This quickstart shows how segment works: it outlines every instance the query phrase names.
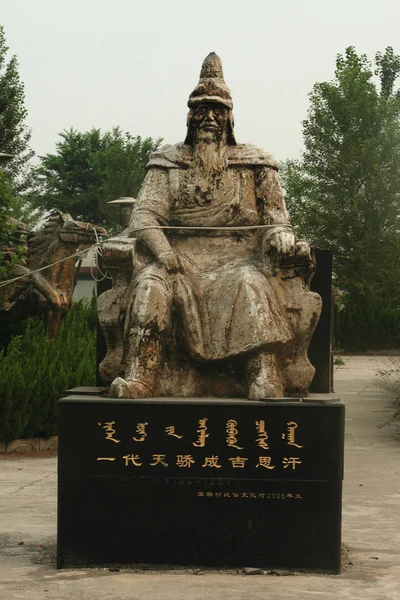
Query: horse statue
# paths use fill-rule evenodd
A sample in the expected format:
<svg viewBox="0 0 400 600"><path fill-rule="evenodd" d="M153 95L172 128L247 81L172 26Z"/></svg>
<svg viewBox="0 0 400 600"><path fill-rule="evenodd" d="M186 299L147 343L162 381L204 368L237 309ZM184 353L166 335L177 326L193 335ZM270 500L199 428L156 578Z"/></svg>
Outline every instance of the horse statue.
<svg viewBox="0 0 400 600"><path fill-rule="evenodd" d="M78 251L89 247L98 241L99 237L107 235L106 229L84 222L76 221L68 214L60 212L52 214L41 229L27 234L26 245L26 254L24 264L18 264L13 269L11 279L17 279L4 286L0 281L0 325L24 319L30 316L43 316L49 341L53 341L58 331L61 319L71 307L77 272ZM37 270L47 266L44 270Z"/></svg>

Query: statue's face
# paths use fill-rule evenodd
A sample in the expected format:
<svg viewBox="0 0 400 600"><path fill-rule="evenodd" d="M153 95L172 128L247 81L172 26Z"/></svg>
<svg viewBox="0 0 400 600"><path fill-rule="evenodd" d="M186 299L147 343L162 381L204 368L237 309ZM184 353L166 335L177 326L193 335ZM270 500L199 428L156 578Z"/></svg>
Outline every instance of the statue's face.
<svg viewBox="0 0 400 600"><path fill-rule="evenodd" d="M220 141L227 130L227 126L229 117L229 112L227 108L222 105L215 103L198 104L193 110L192 121L197 140L212 141Z"/></svg>

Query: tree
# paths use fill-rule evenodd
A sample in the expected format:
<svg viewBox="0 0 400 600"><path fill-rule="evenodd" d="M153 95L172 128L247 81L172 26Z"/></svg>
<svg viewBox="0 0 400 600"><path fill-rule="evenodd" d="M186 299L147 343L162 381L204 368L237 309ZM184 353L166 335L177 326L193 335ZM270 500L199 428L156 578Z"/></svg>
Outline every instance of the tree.
<svg viewBox="0 0 400 600"><path fill-rule="evenodd" d="M8 215L11 198L10 190L3 172L0 167L0 281L5 278L9 271L8 266L8 262L6 259L6 251L8 246L9 234Z"/></svg>
<svg viewBox="0 0 400 600"><path fill-rule="evenodd" d="M106 202L122 196L136 196L143 181L149 154L158 147L160 141L149 138L134 137L116 127L111 131L102 133L100 129L93 129L87 132L80 132L73 129L63 131L60 135L61 139L56 145L57 153L41 156L41 164L38 169L39 187L34 198L35 205L46 210L59 209L72 214L77 218L87 221L108 226L115 224L116 219Z"/></svg>
<svg viewBox="0 0 400 600"><path fill-rule="evenodd" d="M11 218L11 211L14 201L10 188L9 181L0 167L0 281L13 276L13 267L23 258L24 250L23 246L24 242L20 235L22 231L22 225Z"/></svg>
<svg viewBox="0 0 400 600"><path fill-rule="evenodd" d="M334 81L315 84L310 96L310 106L307 119L303 122L304 152L301 160L284 162L282 172L288 208L293 217L298 233L317 245L333 248L335 272L346 302L361 309L371 307L383 302L388 306L400 306L400 94L395 89L395 82L400 73L400 58L388 47L384 53L377 53L375 58L376 68L375 73L365 55L358 56L353 47L348 47L344 56L338 54Z"/></svg>
<svg viewBox="0 0 400 600"><path fill-rule="evenodd" d="M24 103L24 86L19 77L18 70L18 61L16 56L12 56L7 62L8 47L5 39L4 28L0 25L0 151L15 156L3 169L11 191L16 201L27 190L31 183L29 161L34 154L29 145L31 133L25 123L27 112ZM15 202L11 208L17 212L22 202Z"/></svg>

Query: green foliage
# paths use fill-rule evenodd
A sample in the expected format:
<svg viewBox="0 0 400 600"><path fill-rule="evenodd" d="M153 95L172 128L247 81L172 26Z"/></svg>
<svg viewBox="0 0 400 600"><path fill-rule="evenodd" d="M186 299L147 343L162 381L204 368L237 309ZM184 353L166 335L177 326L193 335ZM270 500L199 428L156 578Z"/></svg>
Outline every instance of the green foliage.
<svg viewBox="0 0 400 600"><path fill-rule="evenodd" d="M9 183L3 171L0 168L0 281L12 276L12 272L14 265L22 259L23 255L23 251L22 247L12 243L13 231L14 227L10 223L9 218L13 201L13 197L11 193ZM10 245L13 245L12 251L8 252Z"/></svg>
<svg viewBox="0 0 400 600"><path fill-rule="evenodd" d="M5 255L3 250L7 247L8 243L9 231L8 221L7 219L9 207L12 199L8 184L3 173L0 168L0 280L5 278L8 271L7 264L5 260Z"/></svg>
<svg viewBox="0 0 400 600"><path fill-rule="evenodd" d="M337 366L344 366L345 364L345 363L344 359L340 356L335 356L334 361L334 365Z"/></svg>
<svg viewBox="0 0 400 600"><path fill-rule="evenodd" d="M95 385L96 359L96 339L94 307L82 301L74 304L62 324L56 340L50 345L47 340L42 322L38 319L27 320L25 331L12 339L6 350L0 351L0 440L8 442L14 439L34 437L48 437L57 433L57 400L62 397L66 389L80 385Z"/></svg>
<svg viewBox="0 0 400 600"><path fill-rule="evenodd" d="M377 306L361 310L349 305L340 310L336 309L334 318L335 338L335 343L336 347L343 351L352 352L398 348L400 345L400 308L392 308L383 306L379 307Z"/></svg>
<svg viewBox="0 0 400 600"><path fill-rule="evenodd" d="M31 172L28 162L34 154L29 146L31 132L24 123L27 113L24 103L24 86L19 77L17 56L13 56L7 61L8 48L5 38L4 28L0 25L0 151L15 156L4 168L13 197L21 199L19 203L15 203L11 208L15 208L15 213L11 216L20 217L18 207L22 206L22 194L31 186Z"/></svg>
<svg viewBox="0 0 400 600"><path fill-rule="evenodd" d="M344 304L363 311L379 306L394 307L400 306L400 101L400 93L393 88L400 73L400 57L395 55L391 47L376 55L375 60L379 85L375 82L373 69L366 56L357 54L354 48L348 47L344 55L337 56L335 78L332 82L316 83L310 95L310 106L307 119L303 122L304 150L302 160L285 162L282 169L287 205L298 234L318 246L332 248L334 256L334 268Z"/></svg>
<svg viewBox="0 0 400 600"><path fill-rule="evenodd" d="M46 210L59 209L72 214L82 220L108 226L116 225L118 219L106 202L122 196L136 197L144 178L149 154L158 147L160 140L155 141L151 138L132 137L129 133L124 133L117 127L103 134L98 128L83 133L72 129L60 133L61 140L57 144L57 153L41 157L41 164L38 169L39 185L34 199L36 206Z"/></svg>

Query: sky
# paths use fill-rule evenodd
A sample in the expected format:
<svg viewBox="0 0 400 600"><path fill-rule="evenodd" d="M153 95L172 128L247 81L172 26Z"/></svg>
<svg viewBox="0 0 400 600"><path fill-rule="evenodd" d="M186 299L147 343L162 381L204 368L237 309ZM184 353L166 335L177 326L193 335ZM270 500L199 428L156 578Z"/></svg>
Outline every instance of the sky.
<svg viewBox="0 0 400 600"><path fill-rule="evenodd" d="M21 0L0 0L0 24L4 26L10 53L18 55L20 76L25 85L27 124L32 130L32 146L38 155L54 152L59 132L70 127L83 131L95 127L105 130L118 126L135 136L163 138L167 144L184 140L188 97L198 81L202 61L209 52L214 51L222 58L225 78L233 96L236 138L238 142L255 144L274 154L280 160L300 157L302 147L302 121L307 115L309 93L316 82L334 79L335 57L351 45L372 59L377 51L392 46L400 54L400 2L396 0L297 0L228 0L203 0L197 3L189 0Z"/></svg>

